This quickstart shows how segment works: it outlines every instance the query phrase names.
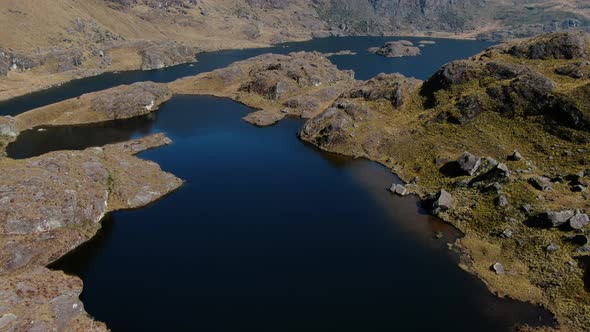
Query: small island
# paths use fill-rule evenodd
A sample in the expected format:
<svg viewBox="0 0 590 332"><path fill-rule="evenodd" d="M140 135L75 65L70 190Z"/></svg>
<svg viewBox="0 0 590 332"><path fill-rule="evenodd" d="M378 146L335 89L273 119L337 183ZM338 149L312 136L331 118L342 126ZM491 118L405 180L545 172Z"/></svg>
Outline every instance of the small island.
<svg viewBox="0 0 590 332"><path fill-rule="evenodd" d="M390 58L404 57L411 56L416 56L421 55L420 49L411 42L406 40L401 40L397 41L386 42L382 47L377 47L369 48L368 51L372 53Z"/></svg>

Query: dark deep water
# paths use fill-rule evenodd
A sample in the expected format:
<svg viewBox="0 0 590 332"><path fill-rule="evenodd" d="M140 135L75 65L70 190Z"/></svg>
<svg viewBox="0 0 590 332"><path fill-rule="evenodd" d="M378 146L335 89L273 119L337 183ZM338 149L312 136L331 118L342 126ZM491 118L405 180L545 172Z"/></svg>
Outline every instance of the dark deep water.
<svg viewBox="0 0 590 332"><path fill-rule="evenodd" d="M298 51L316 51L325 53L349 50L356 52L356 56L334 56L329 59L341 69L354 69L357 79L366 80L382 72L398 72L421 79L425 79L433 73L443 64L454 60L469 57L481 51L492 44L488 42L445 39L404 37L405 38L383 37L347 37L343 38L333 37L302 42L281 44L275 47L255 49L221 51L201 54L197 56L197 62L193 64L185 64L159 70L145 71L132 71L117 73L108 73L93 77L85 78L69 82L59 86L6 101L0 101L0 115L15 115L39 107L67 99L77 97L82 94L105 89L122 84L129 84L142 81L170 82L182 77L190 76L224 67L232 63L265 53L279 53L283 54ZM368 47L380 46L386 42L397 39L406 39L415 43L424 39L435 40L437 44L427 45L422 50L422 56L396 59L390 59L372 54L367 51Z"/></svg>
<svg viewBox="0 0 590 332"><path fill-rule="evenodd" d="M392 331L401 330L502 331L517 323L552 324L551 316L535 306L494 297L478 279L458 269L454 256L445 248L459 234L449 226L422 212L415 197L395 197L385 190L395 178L388 170L374 163L324 153L298 140L295 134L302 124L301 120L287 119L270 128L257 128L240 119L250 111L247 107L227 99L199 96L175 96L156 113L141 118L81 126L51 127L44 131L33 130L25 132L8 149L9 156L21 158L61 149L78 149L120 141L157 132L165 132L174 141L172 145L142 153L140 157L156 161L166 170L185 180L186 184L176 192L143 209L113 213L104 220L103 228L96 237L51 266L79 276L84 280L83 301L88 312L115 331ZM485 46L481 43L455 41L451 46L439 41L437 54L409 59L393 59L346 56L332 58L342 68L352 68L368 77L378 72L398 71L422 78L446 61L476 53ZM361 49L381 43L369 42L358 47L357 38L315 40L296 47L325 50L353 49L350 44ZM210 59L221 66L254 50L229 52L229 58ZM14 102L14 109L24 110L31 105ZM443 232L444 239L435 239L434 232ZM106 84L103 77L95 77L97 84ZM196 68L180 66L170 70L170 78L178 68ZM164 78L169 70L154 72ZM50 98L34 102L41 104L54 100ZM52 98L61 98L59 87ZM111 81L111 87L122 81Z"/></svg>

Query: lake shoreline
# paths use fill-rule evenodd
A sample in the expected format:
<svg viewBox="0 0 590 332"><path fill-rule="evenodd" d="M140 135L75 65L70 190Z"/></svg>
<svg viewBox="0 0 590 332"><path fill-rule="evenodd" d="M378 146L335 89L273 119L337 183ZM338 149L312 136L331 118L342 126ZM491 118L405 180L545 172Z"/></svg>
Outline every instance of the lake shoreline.
<svg viewBox="0 0 590 332"><path fill-rule="evenodd" d="M106 70L95 68L83 69L70 72L65 72L51 75L35 76L28 78L31 86L18 88L18 92L9 92L9 88L5 88L4 91L0 91L0 103L9 101L19 98L24 98L33 93L40 92L82 79L111 73L159 70L186 64L194 64L198 62L198 57L204 54L230 50L261 49L272 47L279 47L284 43L304 42L314 40L320 40L324 38L311 38L305 39L298 39L290 40L277 44L264 44L246 47L241 46L235 47L230 44L222 47L216 47L212 49L203 51L195 54L195 61L180 62L171 64L158 69L142 69L140 64L130 68ZM463 35L459 34L438 32L430 34L429 33L405 34L365 35L355 35L355 37L372 37L405 38L409 37L414 38L429 38L459 40L477 40L471 35ZM17 77L0 78L0 85L2 80L10 81L12 79L17 79ZM338 38L338 36L328 37L329 38Z"/></svg>

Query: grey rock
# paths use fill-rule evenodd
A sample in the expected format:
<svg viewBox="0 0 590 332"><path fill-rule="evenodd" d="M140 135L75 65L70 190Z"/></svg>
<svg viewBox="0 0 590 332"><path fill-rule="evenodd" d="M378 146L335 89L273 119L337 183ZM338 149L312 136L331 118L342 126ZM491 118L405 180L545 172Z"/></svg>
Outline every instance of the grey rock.
<svg viewBox="0 0 590 332"><path fill-rule="evenodd" d="M464 124L468 122L476 117L480 114L485 111L485 108L480 95L476 94L472 94L465 97L455 104L456 108L454 112L447 113L449 123Z"/></svg>
<svg viewBox="0 0 590 332"><path fill-rule="evenodd" d="M590 246L586 245L580 247L575 250L576 253L590 253Z"/></svg>
<svg viewBox="0 0 590 332"><path fill-rule="evenodd" d="M538 37L514 46L508 50L508 53L516 57L532 59L563 59L584 58L588 58L588 45L585 36L583 32L561 32L550 35Z"/></svg>
<svg viewBox="0 0 590 332"><path fill-rule="evenodd" d="M516 150L507 158L510 160L514 161L518 161L522 160L522 155Z"/></svg>
<svg viewBox="0 0 590 332"><path fill-rule="evenodd" d="M553 227L560 227L566 223L575 215L575 211L571 210L565 210L563 211L548 211L541 215L541 220L546 224Z"/></svg>
<svg viewBox="0 0 590 332"><path fill-rule="evenodd" d="M398 184L392 184L392 185L389 190L391 192L400 196L405 196L409 194L408 190L407 189L404 185Z"/></svg>
<svg viewBox="0 0 590 332"><path fill-rule="evenodd" d="M560 246L554 243L549 244L546 248L546 250L549 252L554 252L559 250L560 248Z"/></svg>
<svg viewBox="0 0 590 332"><path fill-rule="evenodd" d="M450 193L443 189L437 193L436 198L433 204L433 211L438 212L442 211L446 211L452 208L454 203L454 199Z"/></svg>
<svg viewBox="0 0 590 332"><path fill-rule="evenodd" d="M478 176L472 180L471 184L474 185L484 181L495 182L503 182L508 180L510 176L510 172L505 163L500 163L485 173Z"/></svg>
<svg viewBox="0 0 590 332"><path fill-rule="evenodd" d="M496 274L501 275L505 274L505 270L503 264L499 263L494 263L492 267L492 270L496 272Z"/></svg>
<svg viewBox="0 0 590 332"><path fill-rule="evenodd" d="M12 331L13 325L13 323L17 320L17 316L11 313L7 313L0 317L0 331Z"/></svg>
<svg viewBox="0 0 590 332"><path fill-rule="evenodd" d="M552 190L551 179L541 176L537 176L529 178L528 182L535 188L539 190L544 191Z"/></svg>
<svg viewBox="0 0 590 332"><path fill-rule="evenodd" d="M586 226L590 224L590 217L586 214L581 213L581 211L577 210L574 216L569 219L569 223L570 227L577 230L581 230L582 229Z"/></svg>
<svg viewBox="0 0 590 332"><path fill-rule="evenodd" d="M507 238L511 238L513 235L513 231L509 229L505 229L501 234L502 237Z"/></svg>
<svg viewBox="0 0 590 332"><path fill-rule="evenodd" d="M477 172L481 164L481 159L468 152L465 152L457 161L458 164L461 170L466 174L472 176Z"/></svg>
<svg viewBox="0 0 590 332"><path fill-rule="evenodd" d="M495 198L495 204L500 207L504 207L508 205L509 203L507 198L505 195L501 195Z"/></svg>

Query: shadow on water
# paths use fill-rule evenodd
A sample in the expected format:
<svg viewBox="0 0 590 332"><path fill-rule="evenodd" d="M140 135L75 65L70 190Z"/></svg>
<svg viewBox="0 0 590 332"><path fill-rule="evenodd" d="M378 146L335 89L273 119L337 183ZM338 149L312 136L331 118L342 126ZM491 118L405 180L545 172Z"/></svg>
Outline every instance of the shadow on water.
<svg viewBox="0 0 590 332"><path fill-rule="evenodd" d="M82 277L85 286L82 298L89 313L116 331L198 330L213 331L373 331L408 330L505 331L518 322L534 326L553 325L553 317L540 307L492 296L481 281L456 267L456 259L445 247L461 233L432 216L419 214L415 197L396 197L385 191L392 181L399 181L386 168L375 163L326 153L299 141L295 135L303 121L287 119L269 128L257 128L240 120L250 110L231 100L209 97L177 96L163 106L148 126L138 123L136 130L125 120L106 123L89 136L94 137L103 131L124 128L125 135L166 132L175 144L142 153L141 157L154 161L188 182L180 190L143 209L111 213L98 236L50 266ZM434 239L434 232L443 232L443 239Z"/></svg>
<svg viewBox="0 0 590 332"><path fill-rule="evenodd" d="M6 148L7 156L14 159L23 159L41 155L51 151L64 150L81 150L88 147L99 146L128 140L146 135L152 132L152 127L155 122L157 117L157 113L152 113L147 115L122 121L108 122L84 125L41 127L24 131L19 135L17 140L9 144Z"/></svg>

